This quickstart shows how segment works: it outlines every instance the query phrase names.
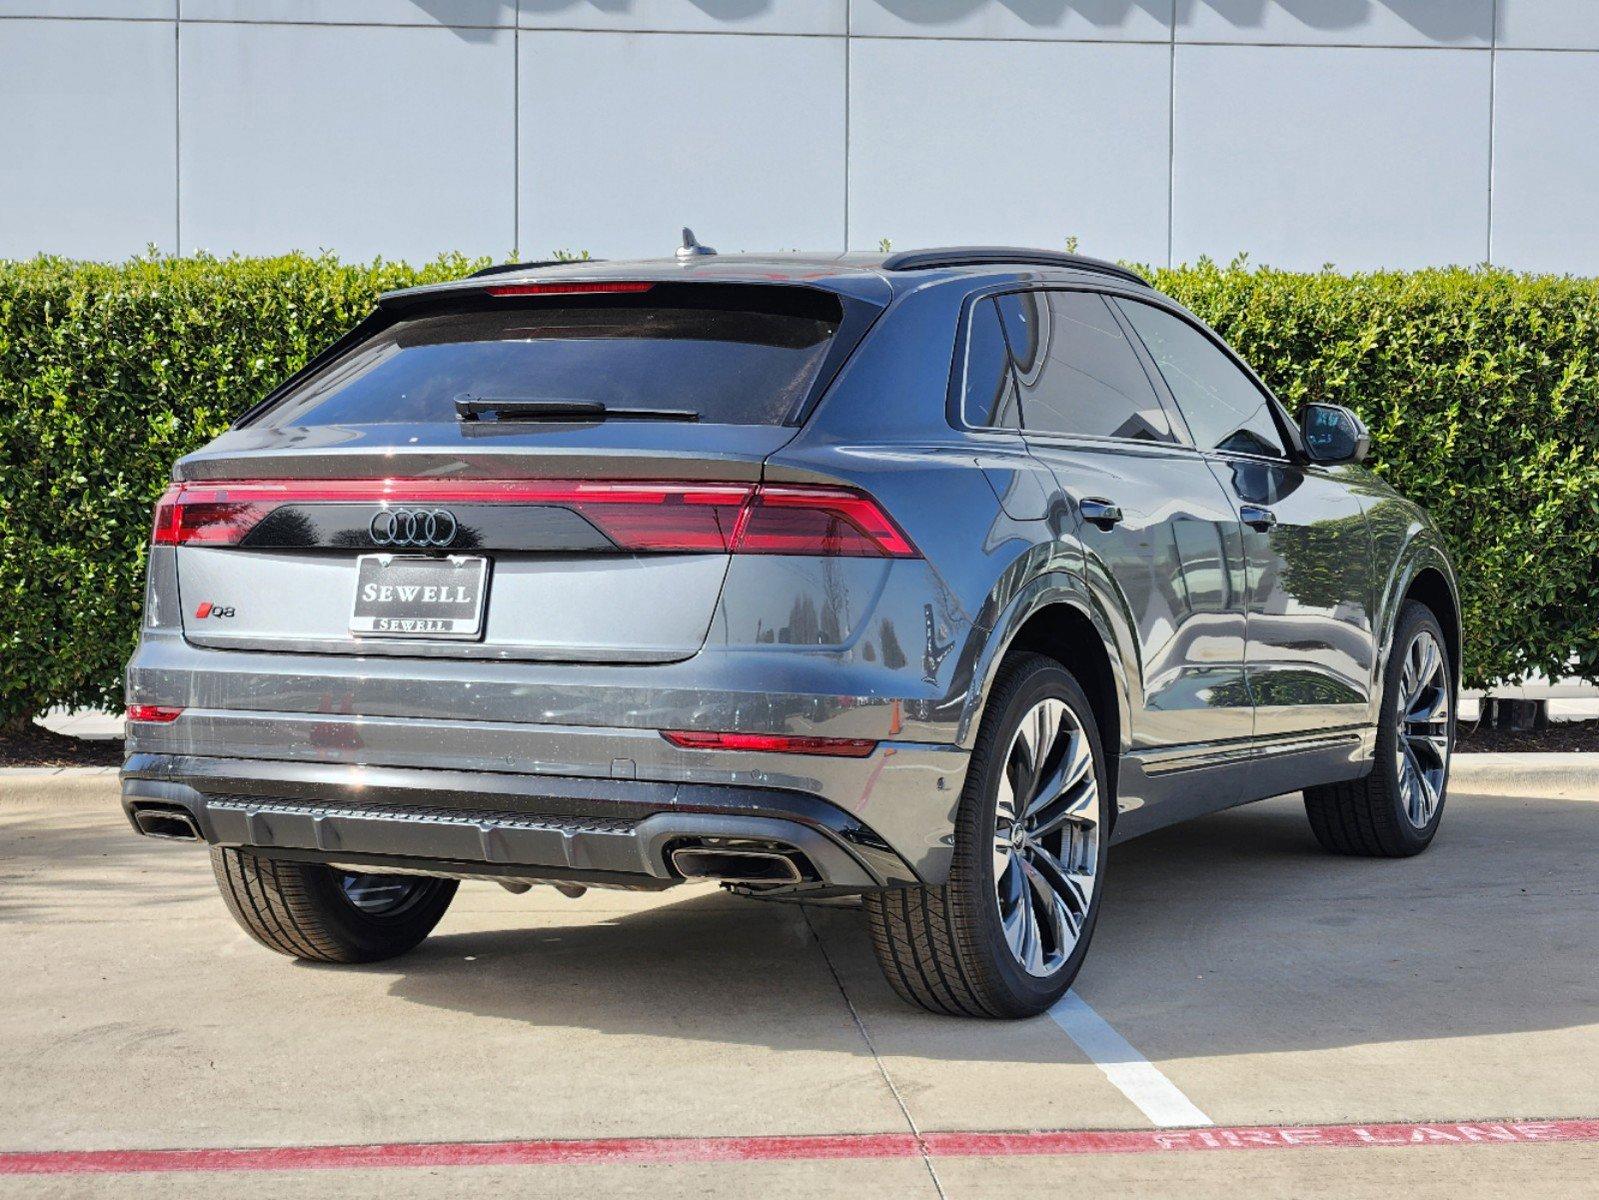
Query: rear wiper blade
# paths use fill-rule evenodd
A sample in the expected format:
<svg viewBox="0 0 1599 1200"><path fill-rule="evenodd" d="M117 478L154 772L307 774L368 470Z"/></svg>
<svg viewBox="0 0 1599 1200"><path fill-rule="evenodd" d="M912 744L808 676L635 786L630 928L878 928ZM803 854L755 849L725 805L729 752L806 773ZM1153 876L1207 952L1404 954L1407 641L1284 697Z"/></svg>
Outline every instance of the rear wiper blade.
<svg viewBox="0 0 1599 1200"><path fill-rule="evenodd" d="M598 401L569 399L488 398L463 393L454 400L457 419L464 421L475 421L487 413L501 420L596 420L619 419L676 421L697 421L700 415L692 410L656 408L629 408L609 407Z"/></svg>

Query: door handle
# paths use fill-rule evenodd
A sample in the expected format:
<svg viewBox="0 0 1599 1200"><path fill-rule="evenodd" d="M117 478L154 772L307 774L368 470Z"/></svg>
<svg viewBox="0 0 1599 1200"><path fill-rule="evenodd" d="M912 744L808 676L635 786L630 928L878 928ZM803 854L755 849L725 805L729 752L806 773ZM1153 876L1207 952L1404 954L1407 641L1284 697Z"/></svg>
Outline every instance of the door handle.
<svg viewBox="0 0 1599 1200"><path fill-rule="evenodd" d="M1119 506L1113 502L1102 498L1091 497L1079 500L1079 510L1084 520L1089 521L1104 530L1109 530L1123 519L1123 513Z"/></svg>
<svg viewBox="0 0 1599 1200"><path fill-rule="evenodd" d="M1277 517L1270 509L1256 505L1242 504L1239 509L1240 517L1242 523L1262 532L1266 532L1272 529L1277 523Z"/></svg>

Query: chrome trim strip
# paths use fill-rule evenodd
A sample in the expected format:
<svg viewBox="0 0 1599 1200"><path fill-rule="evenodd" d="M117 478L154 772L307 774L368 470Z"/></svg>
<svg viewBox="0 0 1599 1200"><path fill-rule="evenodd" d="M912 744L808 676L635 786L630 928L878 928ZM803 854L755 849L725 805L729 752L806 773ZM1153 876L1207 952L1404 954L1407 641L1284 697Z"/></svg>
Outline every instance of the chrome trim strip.
<svg viewBox="0 0 1599 1200"><path fill-rule="evenodd" d="M1267 739L1218 743L1206 743L1131 752L1126 756L1137 760L1150 777L1234 764L1247 760L1272 759L1304 753L1318 752L1361 743L1365 732L1362 727L1352 726L1340 730L1313 734L1294 733L1274 735Z"/></svg>

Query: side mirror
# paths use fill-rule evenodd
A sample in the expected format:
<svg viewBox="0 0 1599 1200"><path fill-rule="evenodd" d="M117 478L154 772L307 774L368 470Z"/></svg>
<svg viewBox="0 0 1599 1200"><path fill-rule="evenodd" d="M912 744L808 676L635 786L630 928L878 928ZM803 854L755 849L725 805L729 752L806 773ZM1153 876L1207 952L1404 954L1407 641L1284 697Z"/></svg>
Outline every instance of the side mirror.
<svg viewBox="0 0 1599 1200"><path fill-rule="evenodd" d="M1308 457L1317 463L1360 463L1368 456L1370 435L1363 423L1350 409L1338 405L1313 403L1305 406L1300 413L1301 432Z"/></svg>

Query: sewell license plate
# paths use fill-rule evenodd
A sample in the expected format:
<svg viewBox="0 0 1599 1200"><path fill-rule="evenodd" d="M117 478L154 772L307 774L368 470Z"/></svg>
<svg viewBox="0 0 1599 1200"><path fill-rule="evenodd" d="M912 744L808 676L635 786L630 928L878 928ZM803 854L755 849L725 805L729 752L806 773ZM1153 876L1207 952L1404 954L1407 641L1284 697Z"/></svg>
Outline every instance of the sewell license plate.
<svg viewBox="0 0 1599 1200"><path fill-rule="evenodd" d="M362 635L437 638L477 638L481 634L487 582L487 559L482 557L453 556L442 558L374 554L359 556L356 589L350 625L351 632Z"/></svg>

